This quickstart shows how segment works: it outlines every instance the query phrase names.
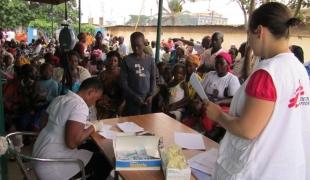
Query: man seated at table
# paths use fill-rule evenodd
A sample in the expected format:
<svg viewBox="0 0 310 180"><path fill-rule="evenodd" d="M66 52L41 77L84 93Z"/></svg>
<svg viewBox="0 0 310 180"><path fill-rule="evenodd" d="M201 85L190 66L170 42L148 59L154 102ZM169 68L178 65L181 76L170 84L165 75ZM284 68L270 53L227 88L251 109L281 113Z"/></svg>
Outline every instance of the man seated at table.
<svg viewBox="0 0 310 180"><path fill-rule="evenodd" d="M102 94L102 84L95 78L89 78L82 82L79 90L76 94L70 91L66 95L60 96L54 99L46 110L48 119L46 127L40 133L35 143L32 156L40 158L68 158L79 159L84 162L86 174L90 171L94 171L94 175L93 179L104 179L109 175L111 168L107 160L103 155L91 152L84 149L78 149L78 146L82 144L90 135L92 133L98 129L99 123L93 123L92 126L85 128L86 123L89 115L89 107L95 104ZM80 169L77 164L43 162L36 162L34 165L36 172L39 178L44 180L49 179L57 180L68 179L79 173Z"/></svg>

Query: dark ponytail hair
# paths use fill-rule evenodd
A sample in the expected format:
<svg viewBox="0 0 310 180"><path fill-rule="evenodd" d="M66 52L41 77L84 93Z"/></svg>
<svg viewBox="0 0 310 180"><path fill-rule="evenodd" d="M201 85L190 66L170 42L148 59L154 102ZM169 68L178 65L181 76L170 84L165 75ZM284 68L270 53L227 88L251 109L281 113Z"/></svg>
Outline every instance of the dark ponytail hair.
<svg viewBox="0 0 310 180"><path fill-rule="evenodd" d="M287 26L289 27L298 26L301 22L301 20L295 17L293 17L289 19L286 23Z"/></svg>
<svg viewBox="0 0 310 180"><path fill-rule="evenodd" d="M256 30L259 25L261 25L268 28L271 33L277 38L284 38L282 37L288 38L289 36L289 28L297 25L301 22L298 18L292 17L292 15L289 9L284 5L280 3L276 2L272 2L261 5L258 9L257 9L253 12L249 25L249 29L252 33Z"/></svg>

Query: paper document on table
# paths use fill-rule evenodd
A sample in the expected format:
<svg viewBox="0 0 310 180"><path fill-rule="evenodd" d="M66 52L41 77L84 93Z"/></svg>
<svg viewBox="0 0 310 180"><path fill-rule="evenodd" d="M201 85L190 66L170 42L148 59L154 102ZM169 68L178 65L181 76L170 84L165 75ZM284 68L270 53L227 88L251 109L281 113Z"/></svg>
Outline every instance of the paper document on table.
<svg viewBox="0 0 310 180"><path fill-rule="evenodd" d="M110 130L106 130L104 131L100 131L98 132L99 134L107 139L115 140L118 132Z"/></svg>
<svg viewBox="0 0 310 180"><path fill-rule="evenodd" d="M212 178L211 179L211 175L208 174L193 168L191 168L191 173L194 175L197 180L211 180Z"/></svg>
<svg viewBox="0 0 310 180"><path fill-rule="evenodd" d="M112 127L111 125L107 125L102 122L104 121L99 121L99 123L96 119L95 121L86 121L84 129L86 129L94 124L94 123L98 123L99 125L97 126L98 130L96 131L103 131L108 130Z"/></svg>
<svg viewBox="0 0 310 180"><path fill-rule="evenodd" d="M110 130L112 126L110 125L101 124L99 127L98 131L105 131Z"/></svg>
<svg viewBox="0 0 310 180"><path fill-rule="evenodd" d="M202 135L201 134L193 133L183 133L175 132L175 143L182 147L183 148L189 149L204 150L205 148L205 146Z"/></svg>
<svg viewBox="0 0 310 180"><path fill-rule="evenodd" d="M213 148L205 152L203 152L195 156L188 160L188 162L191 168L193 168L208 174L213 174L215 170L216 161L218 156L218 149Z"/></svg>
<svg viewBox="0 0 310 180"><path fill-rule="evenodd" d="M201 99L204 100L209 101L209 100L202 86L197 77L197 74L196 73L192 73L191 78L190 76L190 81L189 81L192 86Z"/></svg>
<svg viewBox="0 0 310 180"><path fill-rule="evenodd" d="M144 128L141 127L136 124L137 123L131 122L126 122L122 123L118 123L117 126L124 132L135 132L133 133L144 131Z"/></svg>

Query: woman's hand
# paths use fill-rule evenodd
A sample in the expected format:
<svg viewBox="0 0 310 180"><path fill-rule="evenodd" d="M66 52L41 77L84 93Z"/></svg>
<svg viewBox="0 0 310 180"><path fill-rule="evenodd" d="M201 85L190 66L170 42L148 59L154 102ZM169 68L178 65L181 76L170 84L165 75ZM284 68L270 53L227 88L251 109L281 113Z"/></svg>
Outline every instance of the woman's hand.
<svg viewBox="0 0 310 180"><path fill-rule="evenodd" d="M212 120L216 122L218 122L220 118L220 117L222 114L222 110L220 106L210 101L206 102L204 102L204 106L206 110L206 115Z"/></svg>

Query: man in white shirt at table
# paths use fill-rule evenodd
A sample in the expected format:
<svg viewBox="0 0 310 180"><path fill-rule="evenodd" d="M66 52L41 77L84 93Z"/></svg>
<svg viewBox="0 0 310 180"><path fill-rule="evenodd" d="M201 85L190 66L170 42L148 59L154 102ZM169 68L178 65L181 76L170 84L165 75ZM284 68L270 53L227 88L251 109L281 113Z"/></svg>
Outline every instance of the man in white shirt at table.
<svg viewBox="0 0 310 180"><path fill-rule="evenodd" d="M99 121L86 128L89 114L89 107L95 104L98 99L102 96L102 91L103 91L101 83L95 78L89 78L82 83L79 90L76 94L70 91L65 95L55 98L47 109L47 124L43 130L40 133L35 143L33 151L33 156L39 158L69 158L82 160L84 164L86 172L90 171L94 171L94 177L91 179L103 179L109 175L111 168L107 160L103 155L83 149L78 149L78 146L82 144L90 135L92 133L98 129L100 125ZM65 163L37 162L34 165L36 173L41 180L66 180L76 175L80 172L80 167L76 164Z"/></svg>

